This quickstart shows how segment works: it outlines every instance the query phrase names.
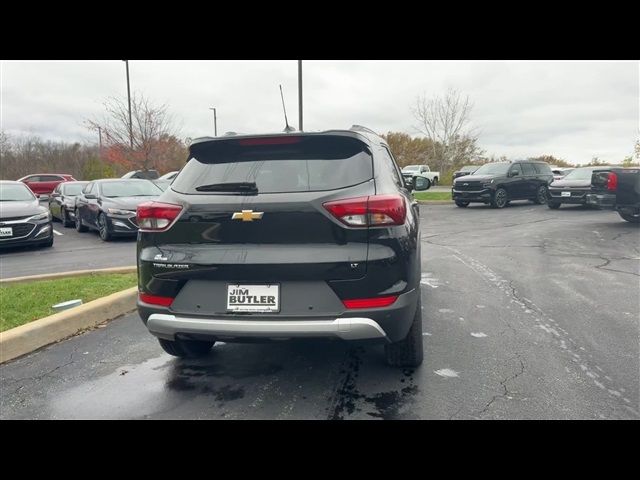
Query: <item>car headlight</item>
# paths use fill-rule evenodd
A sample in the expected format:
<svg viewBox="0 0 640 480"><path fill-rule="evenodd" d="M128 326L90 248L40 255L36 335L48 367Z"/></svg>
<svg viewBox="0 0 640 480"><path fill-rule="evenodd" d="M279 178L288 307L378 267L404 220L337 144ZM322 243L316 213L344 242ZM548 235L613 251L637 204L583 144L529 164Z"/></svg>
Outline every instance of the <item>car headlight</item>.
<svg viewBox="0 0 640 480"><path fill-rule="evenodd" d="M108 208L107 210L109 214L120 215L128 216L129 215L133 215L135 212L127 210L118 209L114 208Z"/></svg>
<svg viewBox="0 0 640 480"><path fill-rule="evenodd" d="M51 219L51 213L48 211L37 214L28 218L27 221L52 220Z"/></svg>
<svg viewBox="0 0 640 480"><path fill-rule="evenodd" d="M485 182L482 184L483 188L488 188L494 183L494 179L492 179L488 182Z"/></svg>

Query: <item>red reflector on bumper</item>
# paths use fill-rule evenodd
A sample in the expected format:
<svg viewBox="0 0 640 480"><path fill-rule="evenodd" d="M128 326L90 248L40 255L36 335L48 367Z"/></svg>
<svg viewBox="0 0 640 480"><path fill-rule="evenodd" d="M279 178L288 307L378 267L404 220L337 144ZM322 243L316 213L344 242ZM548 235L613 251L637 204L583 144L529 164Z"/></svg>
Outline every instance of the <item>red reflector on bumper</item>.
<svg viewBox="0 0 640 480"><path fill-rule="evenodd" d="M384 307L388 306L392 304L396 301L397 297L396 295L392 296L378 297L373 298L359 299L355 299L343 300L343 304L344 304L346 308L350 309L367 308Z"/></svg>
<svg viewBox="0 0 640 480"><path fill-rule="evenodd" d="M165 306L170 306L174 299L175 298L152 295L143 293L139 293L139 298L142 302L156 305Z"/></svg>

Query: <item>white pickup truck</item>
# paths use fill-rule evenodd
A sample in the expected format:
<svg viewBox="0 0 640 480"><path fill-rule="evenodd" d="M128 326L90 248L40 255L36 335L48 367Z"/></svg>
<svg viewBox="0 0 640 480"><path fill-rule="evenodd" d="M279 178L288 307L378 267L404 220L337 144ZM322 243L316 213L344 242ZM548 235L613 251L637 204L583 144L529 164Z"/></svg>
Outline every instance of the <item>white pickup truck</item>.
<svg viewBox="0 0 640 480"><path fill-rule="evenodd" d="M430 185L438 185L440 174L439 172L434 172L430 170L429 166L425 165L409 165L402 168L402 173L403 177L407 178L411 178L415 176L420 176L429 179Z"/></svg>

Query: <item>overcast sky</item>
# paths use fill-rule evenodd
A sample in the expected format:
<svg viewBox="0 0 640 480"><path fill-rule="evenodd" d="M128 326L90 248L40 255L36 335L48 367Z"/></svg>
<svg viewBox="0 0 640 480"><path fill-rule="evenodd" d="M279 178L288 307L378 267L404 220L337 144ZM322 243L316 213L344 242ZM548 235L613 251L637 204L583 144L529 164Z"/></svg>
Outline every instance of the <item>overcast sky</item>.
<svg viewBox="0 0 640 480"><path fill-rule="evenodd" d="M469 96L474 104L472 123L481 130L479 144L489 154L514 158L551 154L572 162L585 163L595 156L607 161L619 161L632 153L635 140L639 137L639 63L612 61L595 62L535 61L304 61L304 130L347 128L353 124L365 125L380 133L399 131L416 134L411 108L418 94L437 95L452 87ZM181 137L195 137L213 134L213 114L208 108L217 107L218 131L257 132L281 131L284 127L278 84L282 84L290 123L297 127L297 61L142 61L130 60L131 90L143 93L156 103L166 103L180 124ZM41 61L1 61L0 121L2 129L12 135L31 133L46 139L86 142L98 141L82 124L84 118L101 115L103 100L109 96L126 96L125 62L116 61Z"/></svg>

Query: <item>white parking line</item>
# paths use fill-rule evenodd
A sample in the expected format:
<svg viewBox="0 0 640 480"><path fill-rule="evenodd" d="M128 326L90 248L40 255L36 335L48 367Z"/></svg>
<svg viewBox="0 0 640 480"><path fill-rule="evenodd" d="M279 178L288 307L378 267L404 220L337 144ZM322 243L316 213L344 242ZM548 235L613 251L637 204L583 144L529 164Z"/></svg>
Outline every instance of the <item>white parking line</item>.
<svg viewBox="0 0 640 480"><path fill-rule="evenodd" d="M62 236L64 235L63 233L59 232L58 231L54 229L54 231L53 229L54 234Z"/></svg>

